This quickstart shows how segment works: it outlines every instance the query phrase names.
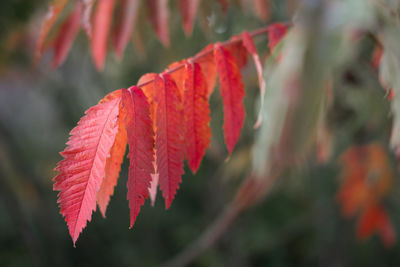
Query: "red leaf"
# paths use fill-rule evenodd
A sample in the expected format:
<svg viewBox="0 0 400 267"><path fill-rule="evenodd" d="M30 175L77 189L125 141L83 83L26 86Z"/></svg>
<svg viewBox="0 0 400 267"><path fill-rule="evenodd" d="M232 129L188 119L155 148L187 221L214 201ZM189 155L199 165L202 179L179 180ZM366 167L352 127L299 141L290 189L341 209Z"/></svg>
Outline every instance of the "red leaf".
<svg viewBox="0 0 400 267"><path fill-rule="evenodd" d="M95 65L98 70L103 70L104 66L105 59L107 54L107 46L108 36L112 18L115 0L102 0L98 2L96 10L94 16L93 27L93 31L91 43L91 50L93 58Z"/></svg>
<svg viewBox="0 0 400 267"><path fill-rule="evenodd" d="M45 17L41 27L37 45L35 56L35 60L37 63L40 59L44 50L44 45L46 38L54 24L57 19L64 8L67 2L67 0L53 0L49 7L49 9Z"/></svg>
<svg viewBox="0 0 400 267"><path fill-rule="evenodd" d="M207 86L208 90L207 97L209 98L214 90L216 80L217 72L213 53L207 53L214 50L214 45L210 44L207 46L194 57L199 58L195 60L197 61L195 62L199 64L206 79Z"/></svg>
<svg viewBox="0 0 400 267"><path fill-rule="evenodd" d="M52 68L56 68L63 63L70 50L74 40L79 30L80 26L80 20L82 12L82 6L80 2L77 2L73 11L69 15L62 25L59 31L56 39L54 45L54 56L52 62Z"/></svg>
<svg viewBox="0 0 400 267"><path fill-rule="evenodd" d="M185 123L186 127L185 131L186 153L186 157L188 161L188 165L195 174L199 167L206 150L210 143L211 131L209 124L210 120L209 112L210 114L209 105L207 99L207 85L199 64L190 62L185 64L184 75L184 105Z"/></svg>
<svg viewBox="0 0 400 267"><path fill-rule="evenodd" d="M180 94L176 85L169 74L163 74L155 77L154 85L155 91L155 102L157 103L156 120L157 129L156 134L156 140L155 144L156 150L157 165L159 177L160 188L164 197L166 209L170 207L180 183L182 174L184 173L183 169L184 149L183 135L184 131L183 123L184 119L182 102Z"/></svg>
<svg viewBox="0 0 400 267"><path fill-rule="evenodd" d="M81 1L83 5L83 14L81 20L82 25L85 30L88 37L91 38L92 34L91 15L94 3L94 0L81 0Z"/></svg>
<svg viewBox="0 0 400 267"><path fill-rule="evenodd" d="M189 36L191 35L193 28L194 21L196 17L197 9L198 11L199 0L190 0L192 1L184 0L179 0L179 9L182 17L183 23L183 27L186 35Z"/></svg>
<svg viewBox="0 0 400 267"><path fill-rule="evenodd" d="M169 38L169 32L168 23L169 17L168 0L148 0L147 2L150 15L150 19L154 29L158 37L163 44L165 46L169 46L170 41Z"/></svg>
<svg viewBox="0 0 400 267"><path fill-rule="evenodd" d="M177 86L182 97L184 93L184 86L183 88L184 78L184 69L182 66L186 61L184 60L180 62L175 62L169 65L165 71L166 72L179 68L179 69L176 70L170 73L170 75L173 80Z"/></svg>
<svg viewBox="0 0 400 267"><path fill-rule="evenodd" d="M116 186L126 149L127 141L127 136L125 126L125 113L124 109L120 108L118 118L118 132L115 138L114 144L111 149L109 157L107 159L105 167L105 175L102 183L100 189L97 194L97 201L98 205L103 217L105 217L106 211L110 198L113 194L115 186ZM111 93L104 98L100 103L107 102L112 100L116 98L121 98L122 90L118 90Z"/></svg>
<svg viewBox="0 0 400 267"><path fill-rule="evenodd" d="M96 195L100 188L105 174L105 170L106 160L113 145L118 131L118 117L120 98L116 98L108 102L100 103L86 111L86 115L79 121L77 126L72 130L70 139L67 143L67 148L61 154L64 158L57 166L55 170L60 172L54 179L54 190L59 191L58 198L58 203L60 203L61 214L64 216L69 228L69 231L74 243L83 229L91 218L92 213L96 207Z"/></svg>
<svg viewBox="0 0 400 267"><path fill-rule="evenodd" d="M121 6L120 6L117 18L117 23L115 24L114 31L113 41L116 54L119 59L121 59L124 50L129 40L133 30L137 15L139 4L139 0L122 0Z"/></svg>
<svg viewBox="0 0 400 267"><path fill-rule="evenodd" d="M223 98L224 112L224 129L225 141L229 152L231 154L239 137L244 122L245 112L243 103L243 99L245 95L241 74L233 56L218 42L214 47L214 52L215 60L219 76L220 89L221 97Z"/></svg>
<svg viewBox="0 0 400 267"><path fill-rule="evenodd" d="M285 24L279 23L274 23L269 26L268 37L269 41L268 46L271 51L273 51L275 47L281 40L286 34L287 30L287 26Z"/></svg>
<svg viewBox="0 0 400 267"><path fill-rule="evenodd" d="M228 45L224 46L224 47L234 58L239 68L240 69L244 67L247 63L248 59L248 52L244 45L240 36L234 36L229 40L233 42L232 43Z"/></svg>
<svg viewBox="0 0 400 267"><path fill-rule="evenodd" d="M149 190L151 178L151 174L154 173L153 162L154 134L150 117L150 107L143 92L139 87L133 86L127 90L123 90L122 95L122 104L127 113L125 119L125 123L127 131L129 146L129 156L130 162L128 183L127 183L130 212L130 227L132 227L140 211L140 207L144 204L145 199L149 197Z"/></svg>
<svg viewBox="0 0 400 267"><path fill-rule="evenodd" d="M263 72L262 67L259 56L256 49L253 38L252 37L248 32L243 32L242 35L243 43L244 47L246 47L247 51L252 54L253 60L255 64L257 72L259 82L260 92L260 96L261 102L260 109L257 120L254 126L254 128L258 128L260 125L262 121L262 112L264 103L265 89L266 85L262 74Z"/></svg>

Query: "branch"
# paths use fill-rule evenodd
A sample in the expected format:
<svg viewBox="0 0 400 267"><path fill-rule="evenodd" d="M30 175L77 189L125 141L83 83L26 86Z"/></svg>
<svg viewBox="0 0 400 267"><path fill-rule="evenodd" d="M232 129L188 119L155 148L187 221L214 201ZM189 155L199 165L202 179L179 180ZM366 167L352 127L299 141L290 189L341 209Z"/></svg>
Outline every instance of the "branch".
<svg viewBox="0 0 400 267"><path fill-rule="evenodd" d="M269 32L269 30L270 30L269 25L262 28L250 32L251 37L261 36ZM195 62L207 55L211 53L213 53L213 49L208 49L191 58L191 62ZM221 43L222 46L226 46L241 42L243 41L239 38L235 38L237 39L233 39L222 42ZM183 63L182 63L173 68L166 71L165 72L165 73L170 74L179 70L183 68L185 64ZM155 80L151 79L147 81L136 86L141 87L142 87L151 83ZM291 25L291 23L287 21L286 25Z"/></svg>
<svg viewBox="0 0 400 267"><path fill-rule="evenodd" d="M229 228L233 224L240 214L248 208L260 202L267 195L272 183L281 173L282 168L278 168L274 173L264 177L256 177L252 175L248 176L240 187L234 199L230 204L216 220L205 230L201 236L185 249L172 259L161 265L163 267L182 267L188 265L203 253L210 247L213 246L216 242Z"/></svg>

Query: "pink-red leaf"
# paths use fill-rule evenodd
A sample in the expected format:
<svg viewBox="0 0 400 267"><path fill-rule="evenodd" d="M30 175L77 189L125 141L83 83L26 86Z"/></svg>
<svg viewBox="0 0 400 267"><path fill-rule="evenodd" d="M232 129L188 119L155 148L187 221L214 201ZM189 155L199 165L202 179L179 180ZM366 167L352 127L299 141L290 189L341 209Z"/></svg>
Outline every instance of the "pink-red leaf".
<svg viewBox="0 0 400 267"><path fill-rule="evenodd" d="M168 23L169 17L168 0L148 0L147 2L150 15L150 19L154 29L158 37L163 44L165 46L169 46L170 41L169 38L169 30Z"/></svg>
<svg viewBox="0 0 400 267"><path fill-rule="evenodd" d="M232 55L219 43L214 45L214 52L215 60L219 76L220 92L223 100L224 112L224 130L225 140L229 153L233 153L232 152L239 137L244 122L245 112L243 103L243 99L245 95L244 88L240 71L236 62Z"/></svg>
<svg viewBox="0 0 400 267"><path fill-rule="evenodd" d="M184 148L183 135L184 131L183 122L184 121L182 99L176 84L168 74L163 74L155 77L154 85L155 93L154 99L157 104L156 117L156 125L157 125L155 146L156 150L157 165L159 176L159 182L162 193L165 200L165 205L167 209L170 207L175 195L181 181L181 177L183 173Z"/></svg>
<svg viewBox="0 0 400 267"><path fill-rule="evenodd" d="M197 171L199 167L206 150L210 143L211 131L209 124L210 120L209 112L210 114L209 105L207 99L207 84L200 67L198 63L191 63L189 62L185 64L184 75L184 102L185 128L186 156L189 166L194 174Z"/></svg>
<svg viewBox="0 0 400 267"><path fill-rule="evenodd" d="M111 196L113 195L114 189L117 184L119 174L123 160L126 150L127 140L127 136L125 126L125 111L120 107L118 117L118 132L115 138L114 144L111 149L109 157L107 159L105 169L105 175L102 183L100 189L97 194L97 203L102 214L104 218L105 216L107 207ZM100 103L112 100L116 98L120 98L123 90L117 90L105 97Z"/></svg>
<svg viewBox="0 0 400 267"><path fill-rule="evenodd" d="M60 172L54 179L54 190L59 191L58 198L58 203L60 203L61 214L65 217L74 244L83 229L91 218L92 213L96 207L96 195L100 188L105 174L105 170L106 160L114 143L115 137L118 131L118 118L120 98L115 98L113 100L99 104L86 111L86 115L82 117L78 124L71 132L71 136L67 144L67 148L60 154L65 158L58 165L55 170Z"/></svg>
<svg viewBox="0 0 400 267"><path fill-rule="evenodd" d="M37 45L35 56L35 61L39 61L41 57L44 50L44 46L46 38L54 24L57 19L64 8L67 2L67 0L53 0L49 6L49 9L46 15L42 24L38 40Z"/></svg>
<svg viewBox="0 0 400 267"><path fill-rule="evenodd" d="M119 59L121 59L123 53L125 48L128 43L132 33L136 19L139 5L139 0L122 0L119 10L117 18L117 23L115 24L114 31L113 42L116 54Z"/></svg>
<svg viewBox="0 0 400 267"><path fill-rule="evenodd" d="M127 90L123 90L122 104L127 114L125 118L125 123L127 131L129 147L129 158L130 162L128 183L127 183L130 212L130 227L133 226L136 219L145 200L149 195L149 189L151 180L151 176L154 172L153 164L154 150L154 134L152 124L150 117L150 107L143 92L139 87L133 86Z"/></svg>
<svg viewBox="0 0 400 267"><path fill-rule="evenodd" d="M71 13L63 23L59 31L56 39L54 45L54 54L52 62L52 68L56 68L63 63L70 50L72 45L79 30L80 26L80 20L82 13L82 6L80 2L77 2L74 9Z"/></svg>
<svg viewBox="0 0 400 267"><path fill-rule="evenodd" d="M193 25L196 17L197 9L198 11L199 0L179 0L179 9L182 17L183 23L183 27L186 35L189 36L191 35L193 29Z"/></svg>
<svg viewBox="0 0 400 267"><path fill-rule="evenodd" d="M93 30L91 44L91 49L92 55L95 65L98 70L103 70L104 66L105 59L107 54L107 44L109 32L110 27L114 8L115 0L102 0L98 2L96 10L94 16L93 26Z"/></svg>
<svg viewBox="0 0 400 267"><path fill-rule="evenodd" d="M265 89L266 85L264 80L263 77L263 71L259 56L256 49L253 38L252 37L248 32L243 32L242 35L243 43L244 47L246 47L247 51L252 54L253 60L255 64L258 78L259 82L260 92L260 96L261 102L260 109L257 120L254 126L254 128L258 128L260 125L262 121L262 111L264 103Z"/></svg>

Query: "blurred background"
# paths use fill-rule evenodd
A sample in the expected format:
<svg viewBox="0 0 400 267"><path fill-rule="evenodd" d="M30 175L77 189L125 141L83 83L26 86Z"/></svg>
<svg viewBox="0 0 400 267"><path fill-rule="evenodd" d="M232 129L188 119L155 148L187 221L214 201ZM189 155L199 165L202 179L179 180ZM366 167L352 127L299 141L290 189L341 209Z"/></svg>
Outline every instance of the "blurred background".
<svg viewBox="0 0 400 267"><path fill-rule="evenodd" d="M89 107L96 104L105 94L119 88L125 88L135 84L141 75L150 72L160 72L171 63L193 55L210 43L229 39L232 35L258 28L277 21L291 21L298 1L269 0L269 15L264 21L249 7L241 6L240 1L231 1L225 15L217 1L203 1L191 37L184 36L176 0L169 1L171 46L165 48L156 37L146 16L140 14L136 26L138 35L129 43L121 61L110 51L103 73L96 71L91 58L88 41L83 30L80 31L64 64L56 69L50 68L51 50L44 55L38 66L33 65L33 56L40 27L48 5L48 1L0 0L0 266L158 266L186 248L192 241L199 237L232 200L252 165L251 156L257 130L253 129L259 106L258 82L254 65L251 61L242 69L246 91L246 120L239 142L229 160L223 140L222 123L222 108L218 90L211 96L212 142L197 174L193 176L186 165L182 184L171 208L166 212L160 194L154 207L146 203L133 229L129 229L129 210L126 198L127 160L123 164L118 185L112 197L105 220L97 211L74 247L56 202L58 194L52 190L53 169L61 158L58 152L63 150L70 131ZM334 77L332 89L334 96L326 113L325 127L319 139L319 146L306 156L302 164L293 164L274 184L264 201L244 211L216 244L198 257L190 266L400 266L400 257L398 241L386 247L376 232L365 238L357 238L357 216L343 216L339 192L347 174L341 169L355 159L340 160L349 148L358 149L372 143L371 151L383 151L376 160L389 172L385 178L386 190L380 204L385 208L396 233L400 230L400 204L396 156L388 149L392 121L387 93L380 87L377 71L369 62L376 43L370 38L364 36L356 60L342 68ZM267 51L267 37L257 37L256 44L263 62ZM363 163L361 168L369 168Z"/></svg>

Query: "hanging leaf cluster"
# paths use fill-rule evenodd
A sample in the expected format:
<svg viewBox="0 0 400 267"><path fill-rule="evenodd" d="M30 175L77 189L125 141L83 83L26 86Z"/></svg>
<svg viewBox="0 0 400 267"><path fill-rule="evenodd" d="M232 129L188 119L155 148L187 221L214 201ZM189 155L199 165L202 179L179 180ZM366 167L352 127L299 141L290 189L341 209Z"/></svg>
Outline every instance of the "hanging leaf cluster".
<svg viewBox="0 0 400 267"><path fill-rule="evenodd" d="M169 31L169 0L150 0L146 1L132 0L77 0L73 1L63 0L52 0L47 13L42 24L37 44L36 53L36 61L39 61L45 51L49 49L53 49L52 67L56 68L64 62L81 27L84 29L90 41L91 51L94 64L98 70L103 70L108 48L108 41L109 39L117 57L122 58L123 53L135 30L135 24L138 18L140 12L147 15L148 19L160 41L165 46L169 46L170 42ZM181 15L183 28L186 35L191 35L196 17L201 1L197 0L178 0L178 8ZM269 1L260 1L255 0L251 1L252 9L258 17L264 21L268 20ZM66 10L69 3L73 6L58 28L55 27L64 10ZM229 5L227 1L219 1L225 14ZM56 32L55 36L49 36L52 30ZM246 3L242 3L243 7L248 5ZM261 9L265 11L260 13Z"/></svg>
<svg viewBox="0 0 400 267"><path fill-rule="evenodd" d="M74 243L96 209L96 203L104 217L107 206L117 181L127 144L129 148L129 176L127 184L130 213L130 226L133 226L143 204L149 196L154 204L158 185L165 201L165 208L169 208L176 194L182 179L185 158L192 172L196 173L209 146L211 136L209 99L214 89L218 77L221 98L223 103L224 121L223 127L226 146L230 155L238 140L244 123L245 113L243 102L245 91L240 70L246 63L248 53L252 54L261 79L262 69L252 36L272 31L278 24L274 24L251 34L246 32L223 43L210 44L195 56L172 64L161 74L151 73L143 75L136 86L117 90L107 95L95 106L87 110L85 115L71 132L67 147L61 154L64 159L55 167L59 173L54 179L54 190L59 191L58 200L62 214L65 218ZM260 85L265 91L265 84L260 79Z"/></svg>

